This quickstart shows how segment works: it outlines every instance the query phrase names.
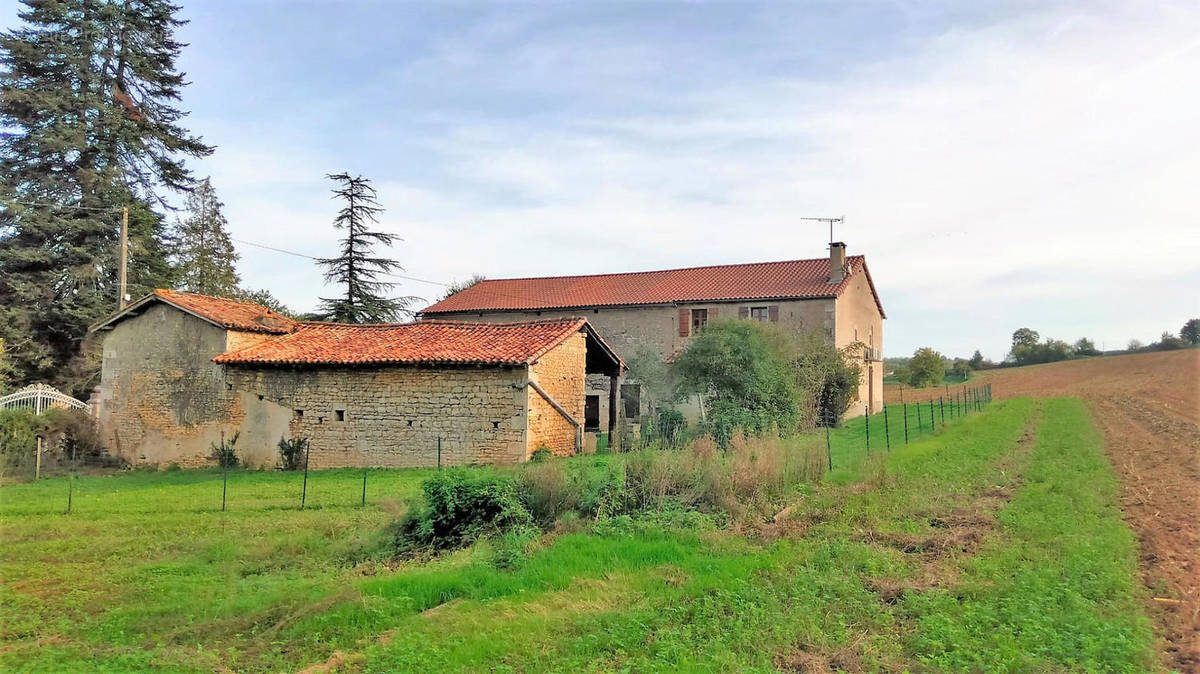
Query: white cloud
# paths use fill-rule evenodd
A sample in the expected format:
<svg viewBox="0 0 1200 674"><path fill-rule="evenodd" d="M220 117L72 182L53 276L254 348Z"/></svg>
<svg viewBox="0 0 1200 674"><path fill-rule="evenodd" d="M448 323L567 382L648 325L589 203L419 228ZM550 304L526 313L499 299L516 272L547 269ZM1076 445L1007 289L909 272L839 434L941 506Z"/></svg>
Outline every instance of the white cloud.
<svg viewBox="0 0 1200 674"><path fill-rule="evenodd" d="M358 153L368 156L387 212L383 225L406 238L397 255L413 276L450 280L477 272L497 276L603 272L823 255L826 231L800 216L846 214L849 222L835 234L866 255L889 310L887 351L900 354L925 343L961 355L978 347L999 358L1011 329L1029 324L1047 335L1072 339L1086 334L1114 346L1135 335L1145 340L1199 312L1195 289L1175 280L1197 277L1200 257L1195 187L1200 170L1200 88L1200 9L1192 5L1147 4L1050 10L950 30L919 43L913 51L863 63L834 79L806 75L723 78L662 92L658 104L643 105L647 79L663 74L662 52L599 30L563 35L532 33L521 23L505 24L502 38L477 44L469 36L447 41L412 65L387 71L388 84L447 77L445 87L487 87L527 95L541 83L554 92L578 92L596 82L637 89L625 111L612 106L581 112L530 109L528 114L425 115L436 134L405 140L429 171L377 156L388 148L351 147L323 157L259 137L235 138L207 166L227 202L234 228L246 238L311 252L326 251L334 238L324 173ZM320 291L319 273L258 253L246 257L246 277L304 308ZM361 103L367 128L392 124L385 108L372 117L369 99ZM420 284L402 290L434 299L440 293ZM564 72L584 75L583 81L560 82Z"/></svg>

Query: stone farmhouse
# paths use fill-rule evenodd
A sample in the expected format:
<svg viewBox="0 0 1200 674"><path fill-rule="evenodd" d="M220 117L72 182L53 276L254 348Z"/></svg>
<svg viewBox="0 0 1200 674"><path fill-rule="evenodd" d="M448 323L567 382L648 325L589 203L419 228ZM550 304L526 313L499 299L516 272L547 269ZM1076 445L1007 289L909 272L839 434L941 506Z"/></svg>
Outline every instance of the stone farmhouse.
<svg viewBox="0 0 1200 674"><path fill-rule="evenodd" d="M419 313L420 318L496 322L585 316L607 343L627 360L646 348L668 361L711 321L729 318L777 323L802 333L819 330L838 348L861 342L865 375L849 416L878 411L883 403L882 322L886 316L864 256L847 256L845 243L831 243L828 258L599 275L485 280L430 306ZM610 378L590 377L584 414L586 430L600 432L604 420L613 418L612 403L616 402ZM620 418L635 424L646 410L640 386L630 380L620 384ZM701 414L696 401L685 404L683 412L693 421Z"/></svg>
<svg viewBox="0 0 1200 674"><path fill-rule="evenodd" d="M405 467L522 462L542 446L566 456L583 450L586 378L609 378L615 391L624 364L584 318L567 317L492 323L433 320L405 324L357 325L294 321L254 303L158 289L91 328L103 334L102 377L98 395L100 430L110 452L142 465L209 465L212 445L237 434L236 451L249 466L274 464L280 438L309 438L312 467Z"/></svg>

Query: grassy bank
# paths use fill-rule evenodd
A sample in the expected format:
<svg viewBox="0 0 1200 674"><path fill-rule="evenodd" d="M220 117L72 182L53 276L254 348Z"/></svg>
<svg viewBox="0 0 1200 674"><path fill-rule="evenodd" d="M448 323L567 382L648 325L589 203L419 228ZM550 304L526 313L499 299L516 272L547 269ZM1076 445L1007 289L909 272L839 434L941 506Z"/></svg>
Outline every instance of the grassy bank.
<svg viewBox="0 0 1200 674"><path fill-rule="evenodd" d="M428 471L371 471L367 507L360 507L361 471L327 471L311 476L308 510L300 511L297 475L239 472L230 481L230 510L220 514L220 474L179 472L81 479L73 516L62 516L66 484L53 481L0 489L0 518L4 540L0 669L9 670L290 670L326 660L348 671L565 671L769 671L831 665L868 670L914 668L1006 670L1087 669L1136 670L1148 665L1150 636L1135 599L1132 537L1116 516L1111 477L1085 412L1075 402L1012 400L902 444L868 455L857 449L866 432L861 418L834 432L835 474L797 492L790 506L775 517L730 527L719 517L674 509L595 522L564 522L513 568L497 569L487 542L428 561L388 564L373 555L380 533Z"/></svg>

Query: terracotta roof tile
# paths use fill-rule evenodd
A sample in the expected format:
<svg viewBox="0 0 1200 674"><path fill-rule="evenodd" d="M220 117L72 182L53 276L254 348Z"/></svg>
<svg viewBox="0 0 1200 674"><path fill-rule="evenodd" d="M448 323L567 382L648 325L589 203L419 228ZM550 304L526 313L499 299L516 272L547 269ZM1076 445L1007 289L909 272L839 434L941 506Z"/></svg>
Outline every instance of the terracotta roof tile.
<svg viewBox="0 0 1200 674"><path fill-rule="evenodd" d="M226 328L244 331L283 334L291 331L295 325L295 321L281 314L272 311L256 303L252 302L172 290L156 289L154 295L168 303Z"/></svg>
<svg viewBox="0 0 1200 674"><path fill-rule="evenodd" d="M212 360L223 364L263 365L462 364L520 365L530 363L587 325L584 318L516 323L493 323L428 320L404 324L358 325L315 322L298 322L294 331L243 349L219 355Z"/></svg>
<svg viewBox="0 0 1200 674"><path fill-rule="evenodd" d="M90 327L90 331L109 329L118 322L140 314L147 305L161 301L223 328L234 330L272 334L286 334L294 328L296 321L253 302L173 290L158 289L142 297Z"/></svg>
<svg viewBox="0 0 1200 674"><path fill-rule="evenodd" d="M828 284L829 258L702 267L657 271L595 275L485 280L424 309L422 315L457 312L555 309L738 300L836 297L844 291L854 273L868 273L864 256L848 256L847 261L853 273L839 284ZM876 293L875 300L882 314L882 306Z"/></svg>

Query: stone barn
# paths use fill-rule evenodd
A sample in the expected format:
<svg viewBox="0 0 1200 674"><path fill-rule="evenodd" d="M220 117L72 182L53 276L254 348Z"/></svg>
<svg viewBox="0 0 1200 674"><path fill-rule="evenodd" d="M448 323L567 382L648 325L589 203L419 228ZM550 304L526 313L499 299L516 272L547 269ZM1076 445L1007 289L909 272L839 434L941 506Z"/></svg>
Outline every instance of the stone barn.
<svg viewBox="0 0 1200 674"><path fill-rule="evenodd" d="M623 363L582 317L498 323L431 321L403 324L359 325L295 321L252 303L159 289L92 328L105 333L98 417L105 442L112 453L139 464L195 466L211 464L212 445L237 433L236 451L250 465L274 464L280 438L309 438L312 467L370 466L409 467L438 465L439 454L444 465L522 462L541 446L565 456L582 450L586 377L619 378Z"/></svg>

